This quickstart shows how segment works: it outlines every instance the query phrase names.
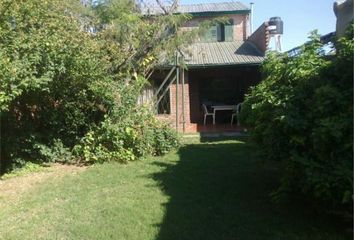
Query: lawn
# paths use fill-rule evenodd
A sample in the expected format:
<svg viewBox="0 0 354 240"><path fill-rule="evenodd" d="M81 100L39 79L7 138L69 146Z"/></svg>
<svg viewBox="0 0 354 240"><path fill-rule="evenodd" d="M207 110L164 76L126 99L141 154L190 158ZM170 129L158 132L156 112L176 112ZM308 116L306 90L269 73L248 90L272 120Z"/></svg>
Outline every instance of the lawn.
<svg viewBox="0 0 354 240"><path fill-rule="evenodd" d="M303 201L296 200L275 204L268 195L277 185L279 180L276 165L267 163L263 160L256 147L246 141L234 140L209 141L190 138L179 150L162 157L156 157L124 165L113 163L94 166L73 174L69 174L54 178L49 178L39 183L29 191L21 192L16 201L9 201L5 198L0 198L0 206L5 206L0 209L0 239L107 239L146 240L150 239L165 240L196 239L207 240L211 239L256 240L299 239L303 240L330 239L351 239L350 234L342 224L328 216L316 214L311 206Z"/></svg>

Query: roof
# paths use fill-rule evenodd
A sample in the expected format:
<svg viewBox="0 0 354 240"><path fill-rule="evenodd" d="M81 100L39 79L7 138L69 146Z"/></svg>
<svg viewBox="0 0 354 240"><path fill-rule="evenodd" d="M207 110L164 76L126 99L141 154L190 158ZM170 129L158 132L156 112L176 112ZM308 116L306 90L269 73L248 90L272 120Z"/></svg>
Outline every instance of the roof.
<svg viewBox="0 0 354 240"><path fill-rule="evenodd" d="M237 41L235 42L224 42L202 43L195 43L190 45L183 51L185 56L184 55L187 66L191 67L214 66L239 65L244 65L261 64L264 59L264 55L256 48L254 44L248 41Z"/></svg>
<svg viewBox="0 0 354 240"><path fill-rule="evenodd" d="M214 3L193 4L189 5L179 5L175 13L192 14L192 15L205 14L210 13L208 14L219 13L226 14L226 13L249 12L250 12L250 8L242 3L233 1L232 2ZM161 8L155 5L156 6L146 6L141 9L143 15L149 15L162 14L163 12Z"/></svg>

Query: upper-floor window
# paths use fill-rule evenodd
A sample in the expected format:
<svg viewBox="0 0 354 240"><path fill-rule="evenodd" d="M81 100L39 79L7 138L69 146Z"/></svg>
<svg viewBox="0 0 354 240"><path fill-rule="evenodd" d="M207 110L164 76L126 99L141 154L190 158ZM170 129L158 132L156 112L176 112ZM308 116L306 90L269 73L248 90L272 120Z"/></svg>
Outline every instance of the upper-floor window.
<svg viewBox="0 0 354 240"><path fill-rule="evenodd" d="M201 37L200 41L203 42L225 42L223 41L229 42L234 40L233 34L234 36L233 29L234 27L232 18L228 21L228 23L220 23L214 26L207 30L205 34Z"/></svg>

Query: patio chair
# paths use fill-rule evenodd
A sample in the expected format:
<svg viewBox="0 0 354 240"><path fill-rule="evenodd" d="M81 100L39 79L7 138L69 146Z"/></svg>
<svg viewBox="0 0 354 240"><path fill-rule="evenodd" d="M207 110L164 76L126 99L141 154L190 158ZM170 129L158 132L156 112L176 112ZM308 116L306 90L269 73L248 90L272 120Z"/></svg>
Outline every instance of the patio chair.
<svg viewBox="0 0 354 240"><path fill-rule="evenodd" d="M237 119L237 126L240 126L239 115L241 111L242 101L240 104L239 102L236 106L236 112L232 114L231 120L231 124L232 126L235 116Z"/></svg>
<svg viewBox="0 0 354 240"><path fill-rule="evenodd" d="M210 113L207 108L205 104L202 104L202 106L204 114L204 125L206 125L206 120L207 116L212 116L213 120L213 125L215 125L215 113Z"/></svg>

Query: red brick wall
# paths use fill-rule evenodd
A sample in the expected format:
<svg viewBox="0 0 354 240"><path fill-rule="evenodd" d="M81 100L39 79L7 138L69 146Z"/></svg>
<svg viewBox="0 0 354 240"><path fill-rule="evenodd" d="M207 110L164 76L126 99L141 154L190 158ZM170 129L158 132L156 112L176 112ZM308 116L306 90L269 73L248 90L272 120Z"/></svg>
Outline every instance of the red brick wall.
<svg viewBox="0 0 354 240"><path fill-rule="evenodd" d="M178 86L178 100L177 99L176 89L177 87L176 83L172 84L170 88L170 104L171 114L169 115L159 116L159 118L169 122L174 127L176 127L176 102L178 101L178 129L181 132L183 132L183 108L184 110L184 115L185 131L190 133L191 129L190 106L190 89L188 73L189 72L181 70L180 75L180 80ZM182 83L182 79L184 73L185 83L183 87ZM183 100L182 89L184 89L184 98Z"/></svg>
<svg viewBox="0 0 354 240"><path fill-rule="evenodd" d="M248 19L249 19L247 14L228 14L224 15L216 16L218 17L224 17L229 19L233 19L234 25L234 41L242 41L247 39L248 25ZM191 20L187 22L185 26L181 28L182 31L191 30L197 28L201 22L212 18L208 17L196 17Z"/></svg>
<svg viewBox="0 0 354 240"><path fill-rule="evenodd" d="M256 45L258 49L264 53L265 53L268 47L269 43L269 37L268 22L265 22L248 38L248 40Z"/></svg>

